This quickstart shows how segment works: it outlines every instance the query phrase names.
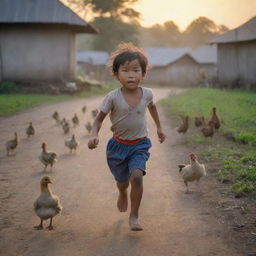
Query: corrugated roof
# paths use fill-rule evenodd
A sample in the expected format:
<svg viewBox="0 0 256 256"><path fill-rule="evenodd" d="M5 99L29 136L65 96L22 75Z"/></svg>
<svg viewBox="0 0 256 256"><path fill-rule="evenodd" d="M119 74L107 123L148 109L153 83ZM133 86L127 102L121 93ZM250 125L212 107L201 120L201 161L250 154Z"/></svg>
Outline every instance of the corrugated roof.
<svg viewBox="0 0 256 256"><path fill-rule="evenodd" d="M189 48L167 48L149 47L145 47L144 49L147 55L149 63L152 66L165 66L177 60L189 52Z"/></svg>
<svg viewBox="0 0 256 256"><path fill-rule="evenodd" d="M57 0L0 0L0 24L56 24L60 24L75 27L79 30L78 32L96 33L96 30L84 20L81 18L69 8L59 1Z"/></svg>
<svg viewBox="0 0 256 256"><path fill-rule="evenodd" d="M148 47L144 48L144 52L145 51L148 58L149 64L156 67L165 66L174 62L186 55L190 56L197 62L201 64L210 63L217 63L217 46L211 46L205 45L198 48L192 50L189 48L168 48ZM93 65L107 65L109 57L108 53L104 51L81 51L77 53L77 62L82 62L89 63Z"/></svg>
<svg viewBox="0 0 256 256"><path fill-rule="evenodd" d="M204 45L202 46L197 48L190 51L189 53L197 62L201 64L212 63L216 64L217 62L217 49L216 45Z"/></svg>
<svg viewBox="0 0 256 256"><path fill-rule="evenodd" d="M256 15L255 17L251 19L244 24L237 28L229 31L220 36L217 37L210 41L210 43L217 43L215 44L224 43L229 43L236 42L247 41L256 40Z"/></svg>
<svg viewBox="0 0 256 256"><path fill-rule="evenodd" d="M77 53L77 62L82 62L89 63L93 65L106 65L108 62L109 55L107 52L103 51L82 51Z"/></svg>

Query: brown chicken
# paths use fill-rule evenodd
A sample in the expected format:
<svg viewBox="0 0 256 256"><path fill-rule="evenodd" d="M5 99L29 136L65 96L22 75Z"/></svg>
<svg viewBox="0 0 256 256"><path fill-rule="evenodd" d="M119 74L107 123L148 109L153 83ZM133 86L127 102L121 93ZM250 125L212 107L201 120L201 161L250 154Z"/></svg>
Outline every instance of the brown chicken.
<svg viewBox="0 0 256 256"><path fill-rule="evenodd" d="M197 156L193 153L191 153L190 156L190 163L191 164L187 165L182 164L178 165L180 174L182 177L184 181L184 183L186 187L186 193L190 192L189 191L188 186L188 182L197 181L199 182L201 178L201 177L206 176L206 170L204 165L199 163L197 159ZM200 190L201 192L201 187ZM200 186L200 183L199 184Z"/></svg>
<svg viewBox="0 0 256 256"><path fill-rule="evenodd" d="M60 117L57 111L55 111L52 115L52 118L56 121L57 125L60 121Z"/></svg>
<svg viewBox="0 0 256 256"><path fill-rule="evenodd" d="M198 117L195 117L195 126L198 127L204 125L205 121L204 122L204 117L202 116Z"/></svg>
<svg viewBox="0 0 256 256"><path fill-rule="evenodd" d="M87 106L86 108L85 104L82 108L82 112L85 113L86 113Z"/></svg>
<svg viewBox="0 0 256 256"><path fill-rule="evenodd" d="M90 121L88 121L85 126L86 130L87 128L88 134L90 134L92 129L92 125L91 125Z"/></svg>
<svg viewBox="0 0 256 256"><path fill-rule="evenodd" d="M201 130L205 138L206 137L212 137L214 135L215 127L215 123L213 121L209 121L209 124L203 127Z"/></svg>
<svg viewBox="0 0 256 256"><path fill-rule="evenodd" d="M184 116L186 117L182 119L182 123L180 125L177 129L177 132L185 134L187 132L189 125L189 116Z"/></svg>
<svg viewBox="0 0 256 256"><path fill-rule="evenodd" d="M218 116L216 111L216 107L213 107L212 110L212 114L211 118L208 123L209 126L211 121L212 123L213 121L214 125L215 129L218 130L220 128L220 124L221 124L219 116Z"/></svg>
<svg viewBox="0 0 256 256"><path fill-rule="evenodd" d="M70 129L70 125L68 121L66 121L65 117L62 121L62 128L64 132L64 134L65 134L69 133Z"/></svg>
<svg viewBox="0 0 256 256"><path fill-rule="evenodd" d="M46 150L46 143L44 143L46 142L42 143L42 151L40 155L39 156L40 161L42 162L45 167L44 168L45 171L47 167L49 164L51 167L52 169L52 167L57 160L56 157L57 159L57 154L55 152L51 152Z"/></svg>
<svg viewBox="0 0 256 256"><path fill-rule="evenodd" d="M6 144L7 156L9 156L10 151L13 151L17 148L19 140L18 137L17 132L15 132L14 135L15 136L14 139L7 141Z"/></svg>
<svg viewBox="0 0 256 256"><path fill-rule="evenodd" d="M93 110L91 111L93 119L94 117L95 119L98 113L98 109Z"/></svg>
<svg viewBox="0 0 256 256"><path fill-rule="evenodd" d="M80 141L77 141L74 134L73 134L71 139L70 140L66 140L64 144L70 149L70 152L71 154L73 149L75 152L80 143L78 142Z"/></svg>
<svg viewBox="0 0 256 256"><path fill-rule="evenodd" d="M32 122L30 122L28 128L26 129L26 133L29 139L30 136L34 136L35 132L35 128L33 127Z"/></svg>
<svg viewBox="0 0 256 256"><path fill-rule="evenodd" d="M77 115L78 114L74 114L73 119L72 117L73 127L75 127L79 125L79 119Z"/></svg>
<svg viewBox="0 0 256 256"><path fill-rule="evenodd" d="M62 124L62 127L65 122L66 124L66 121L65 116L64 118L61 118L63 119L59 122L61 126Z"/></svg>

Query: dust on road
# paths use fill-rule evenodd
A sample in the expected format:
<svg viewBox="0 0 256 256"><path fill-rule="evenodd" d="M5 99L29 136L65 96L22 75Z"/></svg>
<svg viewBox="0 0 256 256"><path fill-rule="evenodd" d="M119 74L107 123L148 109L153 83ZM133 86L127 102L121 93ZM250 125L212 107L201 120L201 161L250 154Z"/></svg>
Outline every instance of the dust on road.
<svg viewBox="0 0 256 256"><path fill-rule="evenodd" d="M189 194L184 194L185 189L182 180L179 176L177 165L181 162L187 161L187 157L181 147L176 146L180 136L170 126L168 121L158 106L164 130L168 137L166 142L162 144L158 142L153 121L149 118L149 135L152 141L151 156L147 166L148 172L144 179L144 193L141 206L140 219L145 231L139 232L133 232L129 230L128 219L129 213L119 213L116 207L117 193L114 180L107 166L105 156L105 145L111 136L109 119L105 120L100 133L100 143L98 148L92 151L87 148L88 135L83 125L88 121L92 121L90 110L97 108L103 97L97 97L90 99L76 100L44 106L25 111L13 116L1 119L0 128L0 172L1 176L0 199L0 255L7 256L17 255L32 256L78 256L82 255L99 256L136 255L211 256L238 255L226 241L224 237L229 235L222 225L210 213L208 208L204 209L201 204L201 199L208 194L196 192ZM33 211L33 203L39 194L39 186L40 178L46 174L51 176L53 181L52 188L53 192L58 195L64 208L62 214L54 218L53 225L57 228L53 231L43 230L38 232L32 228L39 223L39 219ZM64 135L62 129L56 125L51 117L52 113L56 111L70 120L76 112L80 119L80 127L71 129L81 143L76 154L70 154L68 149L64 145L64 140L72 135ZM58 161L52 171L43 172L43 167L38 159L43 141L47 142L48 148L58 153ZM6 157L5 146L6 140L11 139L16 130L21 138L20 144L16 151L16 156ZM170 93L178 93L179 91L164 89L154 89L155 98L158 100L165 97ZM25 129L31 120L36 128L36 137L26 139ZM86 114L82 114L81 108L84 104L88 105Z"/></svg>

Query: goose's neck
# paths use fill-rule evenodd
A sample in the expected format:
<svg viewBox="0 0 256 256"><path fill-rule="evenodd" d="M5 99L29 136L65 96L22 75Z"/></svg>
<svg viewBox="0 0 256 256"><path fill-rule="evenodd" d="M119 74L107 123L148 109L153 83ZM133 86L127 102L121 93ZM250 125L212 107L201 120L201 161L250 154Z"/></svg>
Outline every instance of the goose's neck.
<svg viewBox="0 0 256 256"><path fill-rule="evenodd" d="M49 186L48 187L48 183L47 185L42 185L41 183L41 192L47 193L51 194L52 192Z"/></svg>

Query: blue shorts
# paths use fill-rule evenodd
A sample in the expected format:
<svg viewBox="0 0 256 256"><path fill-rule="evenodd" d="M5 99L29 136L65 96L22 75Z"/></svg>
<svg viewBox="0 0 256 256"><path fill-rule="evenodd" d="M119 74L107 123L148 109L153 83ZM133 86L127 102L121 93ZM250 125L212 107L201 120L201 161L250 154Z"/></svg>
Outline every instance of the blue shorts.
<svg viewBox="0 0 256 256"><path fill-rule="evenodd" d="M106 152L107 156L107 161L110 169L116 181L120 182L124 182L128 181L130 177L132 172L138 169L142 170L144 176L146 173L146 162L150 156L149 149L152 145L150 139L146 137L144 139L133 145L129 145L123 144L117 141L113 138L110 139L108 143Z"/></svg>

